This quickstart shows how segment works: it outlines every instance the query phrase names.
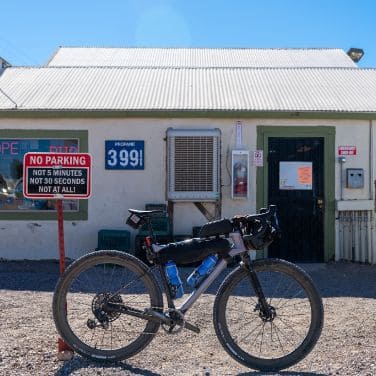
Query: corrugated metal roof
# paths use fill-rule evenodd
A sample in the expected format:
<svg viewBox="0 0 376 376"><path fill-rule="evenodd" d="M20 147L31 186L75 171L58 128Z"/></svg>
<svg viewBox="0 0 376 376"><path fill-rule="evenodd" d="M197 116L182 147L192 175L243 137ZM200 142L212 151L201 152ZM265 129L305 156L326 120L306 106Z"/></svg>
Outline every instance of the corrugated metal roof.
<svg viewBox="0 0 376 376"><path fill-rule="evenodd" d="M60 47L49 62L47 66L108 66L143 67L194 67L198 68L231 67L356 67L356 65L342 49L270 49L198 48L110 48L88 47Z"/></svg>
<svg viewBox="0 0 376 376"><path fill-rule="evenodd" d="M17 104L17 110L84 110L171 111L285 111L362 112L376 113L376 69L342 68L231 68L181 69L139 68L25 68L9 67L0 78L0 89ZM0 110L15 109L14 104L0 95Z"/></svg>
<svg viewBox="0 0 376 376"><path fill-rule="evenodd" d="M11 64L5 60L5 59L0 56L0 69L3 68L5 68L11 66Z"/></svg>

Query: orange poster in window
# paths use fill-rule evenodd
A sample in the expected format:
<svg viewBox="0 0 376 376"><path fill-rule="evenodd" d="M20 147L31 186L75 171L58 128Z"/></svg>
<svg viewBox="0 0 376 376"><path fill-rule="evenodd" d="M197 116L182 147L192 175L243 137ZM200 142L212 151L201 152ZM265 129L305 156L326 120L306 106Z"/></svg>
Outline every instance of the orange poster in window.
<svg viewBox="0 0 376 376"><path fill-rule="evenodd" d="M297 171L298 179L298 183L301 184L312 185L312 168L311 166L307 166L305 167L298 167Z"/></svg>

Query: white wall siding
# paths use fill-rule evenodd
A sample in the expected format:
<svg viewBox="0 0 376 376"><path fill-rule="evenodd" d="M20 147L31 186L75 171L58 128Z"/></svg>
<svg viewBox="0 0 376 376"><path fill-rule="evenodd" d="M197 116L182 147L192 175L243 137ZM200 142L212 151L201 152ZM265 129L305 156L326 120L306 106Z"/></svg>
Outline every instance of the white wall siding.
<svg viewBox="0 0 376 376"><path fill-rule="evenodd" d="M344 200L373 200L374 192L372 188L375 179L374 164L370 166L370 152L375 153L373 149L376 142L369 143L370 122L358 120L313 120L263 119L168 118L81 119L10 119L0 118L0 129L27 129L88 130L88 138L89 151L93 156L93 179L92 196L89 200L87 221L65 221L67 255L74 258L97 246L97 233L101 228L120 229L128 229L124 223L128 207L143 208L146 203L165 203L166 192L166 132L169 127L178 128L220 128L221 134L222 216L230 216L240 213L250 213L256 210L256 166L250 166L250 192L249 199L231 200L230 179L226 165L230 165L230 152L235 146L235 120L243 121L243 143L245 148L250 151L256 150L257 126L333 126L336 130L336 155L332 155L332 162L336 164L335 187L336 200L340 200L340 165L337 159L338 145L355 145L357 149L357 156L348 157L344 167L365 168L365 188L353 190L345 188L342 193ZM0 223L0 257L11 259L32 259L57 258L57 221L20 220L2 221ZM105 140L145 140L145 169L140 171L117 171L105 170ZM174 225L176 234L190 234L193 226L201 225L207 221L192 203L177 203L174 207ZM336 259L348 257L348 251L340 247L340 227L337 219L336 224ZM375 246L367 259L376 263ZM374 225L368 229L367 236L374 232ZM366 254L362 245L361 255ZM215 209L208 204L209 210Z"/></svg>

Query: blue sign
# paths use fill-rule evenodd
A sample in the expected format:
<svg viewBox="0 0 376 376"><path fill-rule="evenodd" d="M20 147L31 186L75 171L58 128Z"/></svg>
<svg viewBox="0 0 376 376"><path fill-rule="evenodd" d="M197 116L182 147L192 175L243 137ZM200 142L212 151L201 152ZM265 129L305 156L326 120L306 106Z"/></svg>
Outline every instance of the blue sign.
<svg viewBox="0 0 376 376"><path fill-rule="evenodd" d="M144 170L144 141L120 141L105 141L105 169L122 170Z"/></svg>

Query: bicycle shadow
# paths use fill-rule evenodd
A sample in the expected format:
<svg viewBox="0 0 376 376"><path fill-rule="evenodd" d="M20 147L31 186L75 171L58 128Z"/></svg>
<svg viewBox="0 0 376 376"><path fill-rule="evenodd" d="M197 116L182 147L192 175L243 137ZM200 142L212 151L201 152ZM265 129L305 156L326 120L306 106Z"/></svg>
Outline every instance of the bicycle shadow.
<svg viewBox="0 0 376 376"><path fill-rule="evenodd" d="M77 355L78 356L74 356L72 360L64 362L63 366L55 372L54 376L68 376L77 371L84 369L88 370L88 372L95 374L107 369L109 374L114 374L120 371L126 371L130 374L145 376L161 376L161 374L150 371L146 369L138 368L124 362L110 363L106 364L100 363L96 363L89 360L83 358Z"/></svg>
<svg viewBox="0 0 376 376"><path fill-rule="evenodd" d="M240 373L235 376L327 376L327 374L322 373L310 372L290 371L271 372L265 372L254 371L250 372Z"/></svg>

